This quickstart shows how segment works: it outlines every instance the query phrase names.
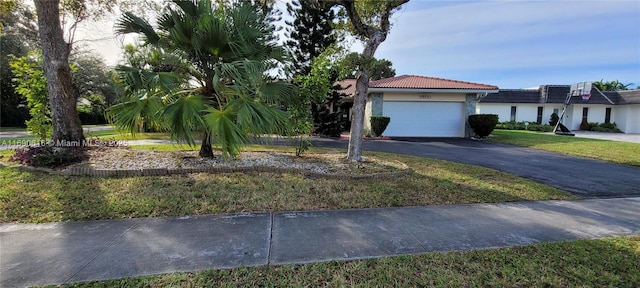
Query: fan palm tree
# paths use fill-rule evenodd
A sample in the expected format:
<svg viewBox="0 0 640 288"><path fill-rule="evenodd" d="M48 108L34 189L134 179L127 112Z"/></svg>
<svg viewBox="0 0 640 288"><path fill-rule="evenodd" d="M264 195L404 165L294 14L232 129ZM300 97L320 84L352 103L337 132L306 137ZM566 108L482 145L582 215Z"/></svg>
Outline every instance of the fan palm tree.
<svg viewBox="0 0 640 288"><path fill-rule="evenodd" d="M155 59L146 63L130 66L118 66L117 70L130 96L130 100L114 106L109 112L110 118L117 127L135 133L142 119L160 127L168 129L173 139L183 141L195 146L194 132L202 135L200 157L214 157L211 145L213 141L221 144L223 156L236 157L252 136L284 132L287 128L287 113L277 108L283 103L287 103L296 93L295 87L288 83L271 79L265 72L286 59L284 49L276 45L273 36L274 29L265 19L265 15L254 5L245 1L228 6L212 4L210 0L181 1L174 0L158 17L157 27L152 27L149 22L128 12L116 23L116 31L121 34L134 33L141 35L145 45L153 47Z"/></svg>

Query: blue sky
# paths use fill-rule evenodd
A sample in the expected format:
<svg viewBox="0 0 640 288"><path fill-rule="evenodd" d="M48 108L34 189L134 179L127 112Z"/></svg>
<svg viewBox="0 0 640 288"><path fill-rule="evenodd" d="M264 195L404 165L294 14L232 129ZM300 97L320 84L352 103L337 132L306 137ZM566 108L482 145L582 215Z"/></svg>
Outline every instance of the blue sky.
<svg viewBox="0 0 640 288"><path fill-rule="evenodd" d="M438 77L497 85L501 88L520 88L533 87L543 84L568 84L585 81L608 80L618 80L624 83L634 83L633 88L640 85L640 1L428 1L412 0L392 17L393 28L387 39L378 49L375 57L391 59L398 74L411 74ZM359 45L353 45L356 51L361 49Z"/></svg>
<svg viewBox="0 0 640 288"><path fill-rule="evenodd" d="M624 83L634 83L633 88L640 86L640 0L624 1L614 0L602 1L440 1L412 0L392 16L393 27L387 39L378 49L375 57L391 59L398 75L412 74L491 84L503 88L527 88L547 84L568 84L585 81L618 80ZM121 42L110 39L90 43L90 47L102 54L109 65L114 65L119 59ZM113 33L113 18L107 23L87 25L78 32L87 38L108 37ZM356 43L351 50L362 52L362 46ZM278 0L278 5L282 5L285 0Z"/></svg>

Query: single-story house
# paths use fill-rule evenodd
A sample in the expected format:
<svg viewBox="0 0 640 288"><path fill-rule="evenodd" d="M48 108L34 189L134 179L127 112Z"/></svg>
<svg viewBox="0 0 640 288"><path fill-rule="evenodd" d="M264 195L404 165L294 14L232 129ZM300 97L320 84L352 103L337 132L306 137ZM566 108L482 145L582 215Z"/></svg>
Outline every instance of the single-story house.
<svg viewBox="0 0 640 288"><path fill-rule="evenodd" d="M561 114L567 96L570 91L570 85L543 85L535 89L502 89L498 92L490 93L479 99L476 113L481 114L497 114L501 122L511 121L520 122L526 121L531 123L548 124L552 113ZM579 130L581 121L604 123L616 123L619 129L626 133L640 133L640 90L620 91L600 91L596 87L592 87L590 99L586 102L582 101L581 97L572 97L562 122L567 127L572 130Z"/></svg>
<svg viewBox="0 0 640 288"><path fill-rule="evenodd" d="M470 137L472 133L467 123L468 115L476 114L476 103L478 98L489 93L498 93L498 87L491 85L429 77L409 75L400 76L370 81L365 111L365 129L370 129L370 116L388 116L391 120L383 135L393 137ZM355 80L351 79L339 83L344 89L340 92L351 96L351 102L355 91Z"/></svg>

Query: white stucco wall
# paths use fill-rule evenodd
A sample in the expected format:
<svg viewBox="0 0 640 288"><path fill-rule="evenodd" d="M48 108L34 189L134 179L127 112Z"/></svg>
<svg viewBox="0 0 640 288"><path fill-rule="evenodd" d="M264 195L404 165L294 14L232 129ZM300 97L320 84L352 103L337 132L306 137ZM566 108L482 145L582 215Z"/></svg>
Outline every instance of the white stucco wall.
<svg viewBox="0 0 640 288"><path fill-rule="evenodd" d="M579 130L582 119L583 108L588 107L589 109L587 117L587 122L605 123L606 108L612 108L612 106L602 105L588 105L574 104L569 106L572 113L568 113L569 117L568 122L563 123L571 130ZM615 111L612 109L611 121L613 121L615 116Z"/></svg>
<svg viewBox="0 0 640 288"><path fill-rule="evenodd" d="M528 105L523 104L519 105L516 105L516 122L523 122L525 121L535 123L537 119L537 109L538 105Z"/></svg>
<svg viewBox="0 0 640 288"><path fill-rule="evenodd" d="M498 115L500 122L505 122L510 120L510 113L511 105L505 104L482 103L478 103L476 107L476 114L494 114Z"/></svg>
<svg viewBox="0 0 640 288"><path fill-rule="evenodd" d="M612 112L612 121L616 123L618 128L625 133L640 133L640 105L623 105L615 107Z"/></svg>
<svg viewBox="0 0 640 288"><path fill-rule="evenodd" d="M367 98L365 109L364 124L363 126L365 130L370 130L371 128L370 122L370 118L372 115L372 97L369 95Z"/></svg>
<svg viewBox="0 0 640 288"><path fill-rule="evenodd" d="M554 111L554 109L558 109L558 114L560 114L562 110L562 105L553 105L546 104L542 105L538 104L506 103L502 104L490 103L477 103L477 114L498 114L500 123L510 121L511 113L511 106L516 106L516 122L524 122L526 121L535 123L537 120L538 107L543 107L542 124L548 124L551 115Z"/></svg>

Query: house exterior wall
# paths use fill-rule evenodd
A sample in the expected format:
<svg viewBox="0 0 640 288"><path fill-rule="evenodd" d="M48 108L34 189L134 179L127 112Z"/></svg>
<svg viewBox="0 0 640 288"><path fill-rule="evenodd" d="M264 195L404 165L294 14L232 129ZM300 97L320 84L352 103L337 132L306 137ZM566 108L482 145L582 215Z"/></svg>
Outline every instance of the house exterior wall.
<svg viewBox="0 0 640 288"><path fill-rule="evenodd" d="M568 127L571 130L579 130L582 120L583 108L589 108L587 118L587 122L592 122L605 123L605 118L606 108L612 108L612 106L606 105L593 105L575 104L571 104L568 108L573 113L568 113L569 115L568 119L565 120L564 125ZM615 113L613 108L612 111L611 120L615 119Z"/></svg>
<svg viewBox="0 0 640 288"><path fill-rule="evenodd" d="M370 120L371 116L378 116L382 115L383 107L383 93L372 93L368 95L366 104L365 108L364 129L371 129L370 124Z"/></svg>
<svg viewBox="0 0 640 288"><path fill-rule="evenodd" d="M516 105L516 122L530 122L535 123L537 120L538 107L543 107L542 124L548 124L551 115L554 111L554 109L558 109L558 114L560 114L562 110L562 105L548 104L535 104L513 103L485 103L479 102L476 110L478 114L497 114L500 122L508 122L511 118L511 107Z"/></svg>
<svg viewBox="0 0 640 288"><path fill-rule="evenodd" d="M616 123L618 128L625 133L640 133L640 104L636 104L632 105L628 105L618 106L612 109L612 121Z"/></svg>
<svg viewBox="0 0 640 288"><path fill-rule="evenodd" d="M475 134L471 128L468 121L468 116L476 114L477 106L477 95L475 94L467 94L465 97L465 109L463 117L464 117L464 126L465 124L464 133L464 137L467 138L475 136Z"/></svg>
<svg viewBox="0 0 640 288"><path fill-rule="evenodd" d="M507 104L482 103L482 102L477 104L476 109L477 114L493 114L498 115L500 122L504 122L509 121L510 117L510 109L511 105Z"/></svg>
<svg viewBox="0 0 640 288"><path fill-rule="evenodd" d="M534 104L533 105L529 104L523 104L519 105L514 105L517 107L516 110L516 122L530 122L535 123L537 119L537 108L541 106L540 105Z"/></svg>
<svg viewBox="0 0 640 288"><path fill-rule="evenodd" d="M372 112L373 100L371 96L372 95L368 95L365 108L365 114L364 118L363 129L368 130L372 129L371 128L370 123L370 117L372 116Z"/></svg>

